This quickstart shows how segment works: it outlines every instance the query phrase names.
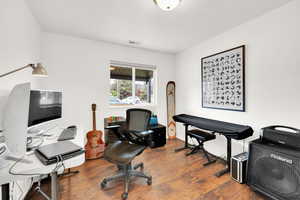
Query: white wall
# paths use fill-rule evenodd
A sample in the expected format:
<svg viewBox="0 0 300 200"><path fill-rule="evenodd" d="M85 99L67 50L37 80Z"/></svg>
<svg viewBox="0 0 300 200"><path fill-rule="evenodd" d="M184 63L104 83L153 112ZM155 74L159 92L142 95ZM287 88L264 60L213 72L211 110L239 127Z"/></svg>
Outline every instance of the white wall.
<svg viewBox="0 0 300 200"><path fill-rule="evenodd" d="M112 115L124 115L126 108L121 109L111 108L108 103L109 93L109 66L110 60L115 60L134 63L157 65L158 81L158 106L150 108L158 113L159 121L164 124L166 120L166 104L165 89L167 82L175 78L174 72L175 60L175 56L171 55L117 45L104 42L82 39L74 37L66 36L50 33L44 33L42 37L41 57L49 73L49 77L39 82L42 89L59 90L63 90L63 114L66 125L75 124L81 125L87 129L92 129L91 112L91 104L96 103L98 107L97 122L98 128L103 130L103 118Z"/></svg>
<svg viewBox="0 0 300 200"><path fill-rule="evenodd" d="M39 26L24 2L24 0L1 0L0 3L0 74L4 73L37 61L39 60L40 42L40 30ZM33 81L30 69L28 69L0 79L0 122L2 122L3 107L5 104L5 100L13 86L19 83ZM0 124L0 129L2 128Z"/></svg>
<svg viewBox="0 0 300 200"><path fill-rule="evenodd" d="M254 128L256 137L259 133L260 128L270 125L281 124L300 128L300 107L299 103L300 97L300 86L299 82L300 66L300 29L299 25L300 13L300 1L293 1L293 2L233 29L227 32L178 54L176 58L177 107L177 113L187 113L214 119L243 124L250 125ZM212 54L238 46L244 44L246 45L246 113L208 109L201 108L201 58ZM207 145L208 150L213 153L223 156L226 151L225 139L220 136L217 140ZM179 138L183 139L184 135L184 131L182 126L178 128L179 134ZM236 145L234 145L234 152L242 150Z"/></svg>
<svg viewBox="0 0 300 200"><path fill-rule="evenodd" d="M22 66L39 61L40 43L40 27L25 4L24 0L1 0L0 3L0 74L2 74ZM34 88L36 85L36 81L32 78L30 69L28 69L6 77L0 78L0 131L2 128L2 123L3 109L5 105L7 97L11 89L18 83L32 82ZM25 186L22 193L23 197L19 191L14 191L14 197L21 199L25 197ZM1 198L1 191L0 193L0 200ZM2 142L1 138L0 142Z"/></svg>

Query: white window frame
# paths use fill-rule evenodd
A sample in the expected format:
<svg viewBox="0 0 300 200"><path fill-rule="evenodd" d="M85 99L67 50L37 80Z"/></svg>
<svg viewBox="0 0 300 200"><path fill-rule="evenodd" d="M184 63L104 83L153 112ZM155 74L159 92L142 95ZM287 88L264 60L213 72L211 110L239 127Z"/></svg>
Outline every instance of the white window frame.
<svg viewBox="0 0 300 200"><path fill-rule="evenodd" d="M109 69L112 65L118 67L128 68L132 69L132 96L135 97L135 82L136 76L135 78L136 69L153 71L154 87L153 91L154 99L153 97L153 102L149 103L135 104L110 104L108 105L112 108L125 108L144 107L153 107L157 105L157 85L158 81L157 74L157 70L155 66L151 65L147 65L131 63L127 63L116 61L111 61L109 65ZM109 75L109 82L111 77ZM109 94L110 96L110 92L109 90Z"/></svg>

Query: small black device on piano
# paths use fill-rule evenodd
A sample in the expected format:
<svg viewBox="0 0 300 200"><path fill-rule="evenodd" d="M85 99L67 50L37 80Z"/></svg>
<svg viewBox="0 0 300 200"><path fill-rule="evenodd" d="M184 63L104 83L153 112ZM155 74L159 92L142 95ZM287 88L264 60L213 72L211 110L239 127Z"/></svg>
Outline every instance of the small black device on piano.
<svg viewBox="0 0 300 200"><path fill-rule="evenodd" d="M231 141L232 139L241 140L245 139L253 135L253 129L249 126L245 126L243 125L230 123L221 121L204 118L185 114L179 114L181 115L176 115L172 118L177 122L182 123L185 125L185 130L187 134L188 131L188 126L193 126L198 128L204 130L215 132L220 134L226 137L227 141L227 168L217 173L216 176L220 177L226 173L229 173L230 169L231 157ZM185 149L189 148L188 139L186 133L185 136L185 146L181 149Z"/></svg>

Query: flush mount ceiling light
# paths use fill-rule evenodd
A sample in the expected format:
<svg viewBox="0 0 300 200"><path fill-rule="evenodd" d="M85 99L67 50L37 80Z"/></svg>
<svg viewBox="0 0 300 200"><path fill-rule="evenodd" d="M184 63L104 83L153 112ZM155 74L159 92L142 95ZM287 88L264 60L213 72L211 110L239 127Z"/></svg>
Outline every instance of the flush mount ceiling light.
<svg viewBox="0 0 300 200"><path fill-rule="evenodd" d="M170 11L177 7L180 4L181 0L153 0L155 4L163 10L166 11Z"/></svg>

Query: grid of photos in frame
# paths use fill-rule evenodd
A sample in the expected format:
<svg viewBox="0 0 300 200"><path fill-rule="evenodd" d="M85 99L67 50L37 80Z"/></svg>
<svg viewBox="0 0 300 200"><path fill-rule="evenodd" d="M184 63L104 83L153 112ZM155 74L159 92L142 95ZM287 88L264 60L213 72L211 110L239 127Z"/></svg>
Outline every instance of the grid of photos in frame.
<svg viewBox="0 0 300 200"><path fill-rule="evenodd" d="M203 100L202 106L208 108L226 109L229 110L244 111L244 83L243 79L244 61L244 46L243 46L218 54L202 59L202 96Z"/></svg>

